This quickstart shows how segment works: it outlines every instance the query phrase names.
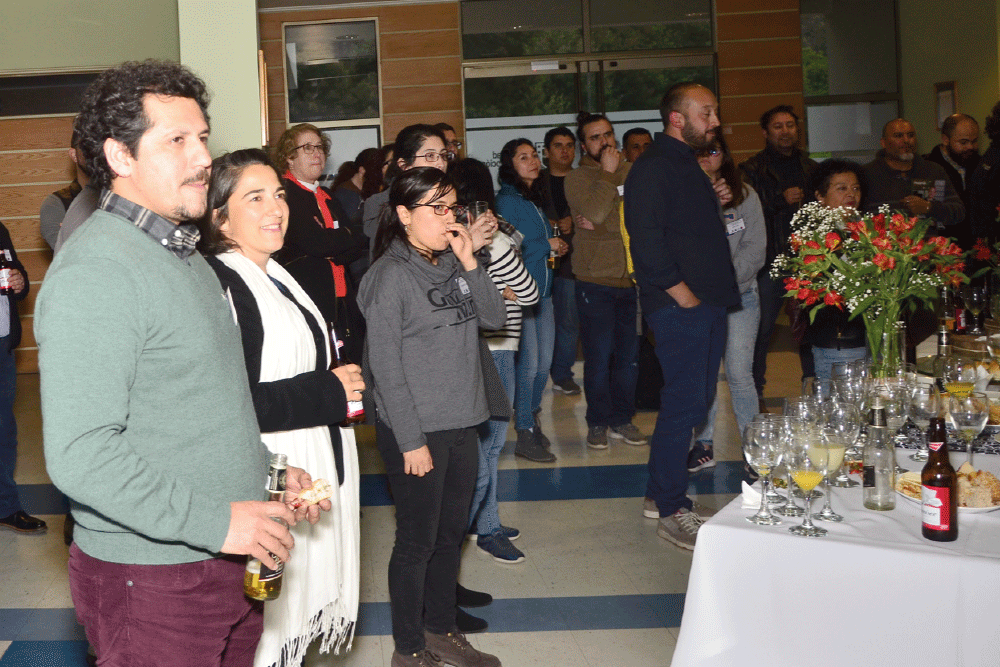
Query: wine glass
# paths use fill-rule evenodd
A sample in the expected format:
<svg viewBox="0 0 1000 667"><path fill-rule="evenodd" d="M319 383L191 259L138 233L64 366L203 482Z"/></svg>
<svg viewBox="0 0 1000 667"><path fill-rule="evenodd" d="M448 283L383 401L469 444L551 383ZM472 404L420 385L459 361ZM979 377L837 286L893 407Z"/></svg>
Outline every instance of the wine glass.
<svg viewBox="0 0 1000 667"><path fill-rule="evenodd" d="M943 363L942 377L945 390L952 396L963 397L973 390L976 377L976 365L972 360L959 356L953 355L946 358Z"/></svg>
<svg viewBox="0 0 1000 667"><path fill-rule="evenodd" d="M987 337L987 348L992 358L996 360L1000 361L1000 333ZM996 307L997 309L992 311L994 314L994 319L1000 321L1000 303L998 303ZM1000 292L995 297L1000 301Z"/></svg>
<svg viewBox="0 0 1000 667"><path fill-rule="evenodd" d="M776 491L773 482L773 469L771 475L771 482L763 493L770 508L776 508L784 506L787 502L786 498ZM751 424L770 422L774 424L778 429L779 440L780 438L782 429L784 429L784 416L768 413L759 413L753 417ZM780 465L780 462L774 465Z"/></svg>
<svg viewBox="0 0 1000 667"><path fill-rule="evenodd" d="M834 402L827 405L828 409L825 414L825 426L836 431L846 444L849 450L854 446L860 432L862 420L860 411L854 404L846 402ZM848 477L846 467L842 463L839 473L829 484L839 488L847 488L859 486L857 482Z"/></svg>
<svg viewBox="0 0 1000 667"><path fill-rule="evenodd" d="M830 476L842 467L847 446L854 441L846 434L830 427L822 427L818 429L821 437L819 443L814 443L810 452L810 457L825 456L827 462L824 478L826 498L824 506L820 512L813 515L813 519L835 522L843 522L843 516L839 515L832 509L830 488L831 484ZM813 450L825 448L825 452Z"/></svg>
<svg viewBox="0 0 1000 667"><path fill-rule="evenodd" d="M909 456L912 461L923 462L928 460L929 454L926 434L931 418L938 416L941 408L941 396L934 385L920 385L915 388L911 396L909 413L910 419L921 429L921 436L920 449Z"/></svg>
<svg viewBox="0 0 1000 667"><path fill-rule="evenodd" d="M746 517L747 521L760 525L777 525L782 521L771 513L768 501L768 492L770 485L770 478L774 468L779 464L783 455L781 433L781 425L771 421L750 423L744 431L743 444L743 451L747 461L761 477L762 489L760 506L756 514Z"/></svg>
<svg viewBox="0 0 1000 667"><path fill-rule="evenodd" d="M788 529L792 534L808 537L818 537L826 535L828 531L813 525L811 513L811 491L821 482L825 475L830 461L830 450L819 428L804 428L799 437L792 438L788 441L784 459L794 481L806 494L806 507L802 524Z"/></svg>
<svg viewBox="0 0 1000 667"><path fill-rule="evenodd" d="M783 451L787 452L791 442L801 439L806 427L805 423L792 417L782 416L775 420L781 427L780 433ZM798 517L803 515L804 511L794 500L794 492L795 488L790 468L789 468L785 459L786 495L786 504L776 512L788 517Z"/></svg>
<svg viewBox="0 0 1000 667"><path fill-rule="evenodd" d="M985 285L966 285L962 287L962 296L965 306L973 315L973 328L966 333L980 336L985 333L979 323L979 315L987 304L987 291Z"/></svg>
<svg viewBox="0 0 1000 667"><path fill-rule="evenodd" d="M983 429L988 421L990 402L985 393L979 392L971 392L964 397L950 396L949 401L947 419L948 423L959 435L961 440L967 444L967 459L971 466L973 441Z"/></svg>
<svg viewBox="0 0 1000 667"><path fill-rule="evenodd" d="M814 396L800 396L798 397L789 397L785 399L783 414L786 416L801 420L809 424L814 424L819 420L820 412L820 404Z"/></svg>

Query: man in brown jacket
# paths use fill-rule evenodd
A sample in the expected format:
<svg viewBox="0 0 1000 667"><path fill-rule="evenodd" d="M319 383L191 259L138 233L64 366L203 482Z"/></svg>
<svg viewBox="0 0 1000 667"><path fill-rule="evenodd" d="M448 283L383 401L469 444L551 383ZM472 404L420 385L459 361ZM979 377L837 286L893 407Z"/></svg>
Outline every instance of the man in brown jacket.
<svg viewBox="0 0 1000 667"><path fill-rule="evenodd" d="M577 224L577 232L574 238L574 269L576 276L576 296L584 361L584 390L587 402L588 446L594 449L607 449L609 437L634 445L645 445L649 440L631 423L634 416L638 350L637 319L637 298L633 280L628 273L622 230L621 210L625 181L630 165L619 153L612 123L603 115L582 113L578 117L577 136L581 143L582 156L578 168L567 175L565 182L566 197Z"/></svg>

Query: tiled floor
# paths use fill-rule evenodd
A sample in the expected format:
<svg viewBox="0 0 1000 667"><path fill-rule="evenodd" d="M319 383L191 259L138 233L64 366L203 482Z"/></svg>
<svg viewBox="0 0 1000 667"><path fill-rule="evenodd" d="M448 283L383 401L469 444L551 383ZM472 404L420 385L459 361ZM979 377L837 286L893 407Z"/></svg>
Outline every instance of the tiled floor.
<svg viewBox="0 0 1000 667"><path fill-rule="evenodd" d="M585 447L584 397L545 392L541 423L552 441L558 464L535 464L514 458L511 441L502 454L500 493L502 521L523 531L516 545L527 554L524 563L500 565L467 543L460 577L465 586L490 592L496 599L492 606L471 611L491 622L489 632L469 637L476 646L499 656L506 667L539 667L615 665L652 667L669 666L677 635L692 555L655 536L656 522L640 515L648 448L613 443L609 450L595 451ZM45 472L42 454L37 376L19 376L16 411L20 433L17 479L29 510L50 522L48 534L33 537L0 530L0 667L83 667L86 646L74 618L65 569L67 550L63 543L59 500ZM390 632L386 572L395 526L371 430L362 427L359 439L363 485L361 608L358 633L351 652L344 656L310 655L305 663L311 667L333 665L387 667L393 648ZM741 468L738 438L725 383L718 385L726 407L719 412L715 438L716 468L692 476L692 491L705 506L722 507L737 493ZM780 397L798 393L799 363L787 339L787 327L781 327L770 356L767 393L773 409L780 408ZM635 423L645 432L651 434L656 413L638 413Z"/></svg>

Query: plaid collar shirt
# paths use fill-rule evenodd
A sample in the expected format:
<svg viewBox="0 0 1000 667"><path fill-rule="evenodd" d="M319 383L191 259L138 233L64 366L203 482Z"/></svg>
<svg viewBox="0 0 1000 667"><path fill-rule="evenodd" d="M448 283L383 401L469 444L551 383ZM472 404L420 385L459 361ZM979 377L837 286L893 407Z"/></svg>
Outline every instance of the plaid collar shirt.
<svg viewBox="0 0 1000 667"><path fill-rule="evenodd" d="M108 190L104 190L98 203L100 209L128 220L180 259L186 261L194 251L197 242L200 238L200 232L195 224L176 224L149 210Z"/></svg>

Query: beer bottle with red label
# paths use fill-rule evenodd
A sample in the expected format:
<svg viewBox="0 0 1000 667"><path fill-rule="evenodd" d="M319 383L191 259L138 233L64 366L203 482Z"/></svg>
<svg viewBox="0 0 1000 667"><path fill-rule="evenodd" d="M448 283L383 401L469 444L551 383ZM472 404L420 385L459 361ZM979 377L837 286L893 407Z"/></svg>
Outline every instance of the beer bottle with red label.
<svg viewBox="0 0 1000 667"><path fill-rule="evenodd" d="M328 324L331 354L331 359L330 370L353 363L347 358L343 348L344 342L338 335L333 324ZM347 401L347 416L344 421L340 423L340 427L350 427L356 424L364 422L365 418L365 414L362 401Z"/></svg>
<svg viewBox="0 0 1000 667"><path fill-rule="evenodd" d="M13 264L9 249L0 250L0 296L13 296L14 292L10 282L13 269Z"/></svg>
<svg viewBox="0 0 1000 667"><path fill-rule="evenodd" d="M944 542L956 540L958 535L957 514L957 475L950 462L945 430L944 419L936 417L931 419L928 434L929 458L921 473L922 499L922 534L927 539Z"/></svg>

